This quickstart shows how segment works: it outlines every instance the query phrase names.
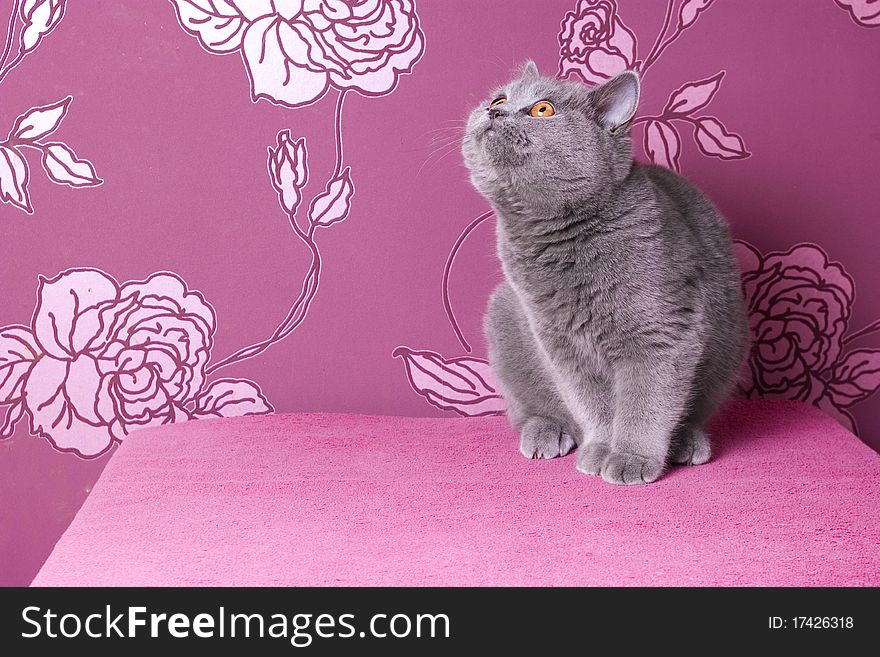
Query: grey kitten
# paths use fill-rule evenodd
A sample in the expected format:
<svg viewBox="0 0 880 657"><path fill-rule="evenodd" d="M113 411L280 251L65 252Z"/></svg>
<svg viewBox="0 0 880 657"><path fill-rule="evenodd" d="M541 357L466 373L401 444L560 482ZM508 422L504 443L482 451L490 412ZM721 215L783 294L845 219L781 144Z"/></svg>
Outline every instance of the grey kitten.
<svg viewBox="0 0 880 657"><path fill-rule="evenodd" d="M497 249L506 279L492 294L485 321L490 361L500 380L512 424L521 431L521 452L530 459L563 456L578 446L577 469L612 483L636 484L656 481L668 463L701 464L710 459L711 446L703 425L730 390L745 355L747 327L739 276L725 219L699 190L671 170L633 161L629 128L639 97L639 76L629 71L596 88L540 76L534 63L528 62L518 78L498 90L469 116L462 151L474 185L491 203L497 215Z"/></svg>

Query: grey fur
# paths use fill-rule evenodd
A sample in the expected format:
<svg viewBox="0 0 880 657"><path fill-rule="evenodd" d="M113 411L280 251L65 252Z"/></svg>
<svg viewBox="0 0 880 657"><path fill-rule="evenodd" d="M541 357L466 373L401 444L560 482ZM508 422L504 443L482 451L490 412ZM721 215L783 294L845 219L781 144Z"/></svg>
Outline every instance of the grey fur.
<svg viewBox="0 0 880 657"><path fill-rule="evenodd" d="M634 162L629 128L638 100L638 76L627 72L596 88L540 76L530 61L516 79L495 92L469 116L462 151L474 185L492 204L497 216L497 249L506 279L491 296L485 322L491 363L499 377L512 424L521 431L521 452L530 459L563 456L578 444L577 469L615 483L649 483L659 478L668 463L701 464L710 459L710 442L702 427L730 390L745 353L747 328L739 277L726 221L703 194L674 171ZM536 119L527 113L536 101L551 101L557 114ZM502 95L508 100L490 113L488 103Z"/></svg>

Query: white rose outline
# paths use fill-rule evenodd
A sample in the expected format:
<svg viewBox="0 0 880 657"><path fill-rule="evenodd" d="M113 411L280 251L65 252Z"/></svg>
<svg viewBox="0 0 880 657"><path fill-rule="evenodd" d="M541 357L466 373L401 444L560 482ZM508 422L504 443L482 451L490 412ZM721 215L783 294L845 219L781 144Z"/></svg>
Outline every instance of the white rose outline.
<svg viewBox="0 0 880 657"><path fill-rule="evenodd" d="M16 423L28 417L30 433L48 440L56 450L88 458L100 456L135 430L192 419L271 413L273 409L256 383L248 380L223 379L208 383L207 371L216 327L216 312L198 291L190 289L182 278L171 272L157 272L140 281L120 283L102 271L88 267L65 270L51 278L40 277L36 306L30 326L16 325L0 327L0 408L9 404L0 433L0 438L9 438Z"/></svg>
<svg viewBox="0 0 880 657"><path fill-rule="evenodd" d="M336 0L279 0L275 2L235 0L170 0L175 7L179 24L185 31L198 38L202 47L210 53L223 54L239 51L249 78L253 102L263 98L275 104L293 108L309 105L322 98L331 87L343 92L351 90L365 96L383 96L393 91L401 75L410 73L423 54L425 41L413 0L365 0L354 5Z"/></svg>

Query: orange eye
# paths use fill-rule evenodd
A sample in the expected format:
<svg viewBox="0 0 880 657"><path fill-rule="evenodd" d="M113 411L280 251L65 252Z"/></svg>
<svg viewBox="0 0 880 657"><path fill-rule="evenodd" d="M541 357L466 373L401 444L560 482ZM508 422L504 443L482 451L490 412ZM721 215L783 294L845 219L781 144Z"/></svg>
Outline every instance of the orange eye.
<svg viewBox="0 0 880 657"><path fill-rule="evenodd" d="M502 97L497 98L493 101L492 101L488 107L488 109L491 109L503 104L507 102L507 98L502 96Z"/></svg>
<svg viewBox="0 0 880 657"><path fill-rule="evenodd" d="M529 111L530 116L537 118L546 118L552 116L556 113L555 109L551 103L547 101L541 101L534 104Z"/></svg>

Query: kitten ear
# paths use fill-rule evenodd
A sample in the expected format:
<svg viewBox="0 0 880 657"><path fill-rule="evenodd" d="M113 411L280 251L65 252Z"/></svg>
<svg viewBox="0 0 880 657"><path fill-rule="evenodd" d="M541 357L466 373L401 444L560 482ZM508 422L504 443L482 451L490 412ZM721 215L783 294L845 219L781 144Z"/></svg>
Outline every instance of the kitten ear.
<svg viewBox="0 0 880 657"><path fill-rule="evenodd" d="M590 95L591 102L597 113L598 119L601 124L613 131L628 123L633 117L637 108L640 92L639 75L633 71L626 71L593 90Z"/></svg>
<svg viewBox="0 0 880 657"><path fill-rule="evenodd" d="M540 74L536 64L533 60L529 60L524 63L521 69L520 77L527 80L532 79L536 79L540 77Z"/></svg>

